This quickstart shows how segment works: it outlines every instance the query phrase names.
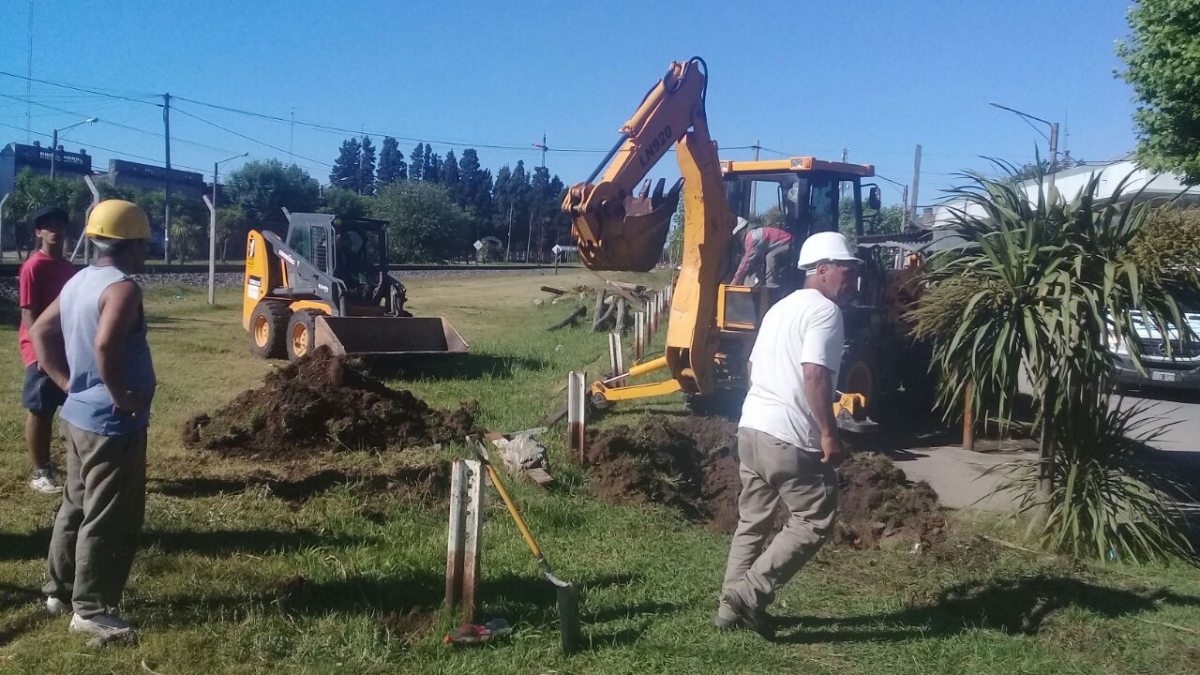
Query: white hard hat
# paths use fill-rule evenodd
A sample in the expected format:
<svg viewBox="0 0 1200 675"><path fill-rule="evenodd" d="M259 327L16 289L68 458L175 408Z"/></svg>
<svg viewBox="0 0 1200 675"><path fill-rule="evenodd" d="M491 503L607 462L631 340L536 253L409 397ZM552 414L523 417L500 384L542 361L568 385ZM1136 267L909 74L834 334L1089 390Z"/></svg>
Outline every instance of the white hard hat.
<svg viewBox="0 0 1200 675"><path fill-rule="evenodd" d="M825 261L862 263L860 259L855 256L845 236L837 232L820 232L809 235L803 244L799 256L798 265L799 269L810 269Z"/></svg>
<svg viewBox="0 0 1200 675"><path fill-rule="evenodd" d="M749 222L746 218L742 217L737 217L737 223L735 227L732 232L733 235L737 235L744 230L748 226Z"/></svg>

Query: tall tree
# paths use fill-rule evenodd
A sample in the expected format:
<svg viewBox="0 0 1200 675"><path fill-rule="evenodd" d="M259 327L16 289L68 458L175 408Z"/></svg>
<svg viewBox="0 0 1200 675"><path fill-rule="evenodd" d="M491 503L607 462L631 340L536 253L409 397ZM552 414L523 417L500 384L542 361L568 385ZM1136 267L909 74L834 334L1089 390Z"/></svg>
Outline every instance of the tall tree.
<svg viewBox="0 0 1200 675"><path fill-rule="evenodd" d="M441 158L435 153L433 153L430 145L427 142L424 146L424 167L423 180L434 182L440 182L440 178Z"/></svg>
<svg viewBox="0 0 1200 675"><path fill-rule="evenodd" d="M362 144L357 138L349 138L342 143L339 153L329 177L330 184L335 187L358 190Z"/></svg>
<svg viewBox="0 0 1200 675"><path fill-rule="evenodd" d="M410 154L409 171L409 180L418 181L423 180L425 161L425 147L423 143L418 143L414 148Z"/></svg>
<svg viewBox="0 0 1200 675"><path fill-rule="evenodd" d="M439 179L442 184L446 186L448 194L461 206L460 198L461 186L461 179L458 167L458 161L452 149L448 151L439 171Z"/></svg>
<svg viewBox="0 0 1200 675"><path fill-rule="evenodd" d="M493 207L492 192L492 177L490 171L482 169L475 149L467 148L460 159L458 169L460 180L459 203L481 223L486 223L490 221Z"/></svg>
<svg viewBox="0 0 1200 675"><path fill-rule="evenodd" d="M495 208L492 230L495 235L505 242L506 255L505 260L509 260L509 251L511 247L512 228L514 204L511 193L512 175L512 170L508 165L504 165L498 172L493 186L492 197Z"/></svg>
<svg viewBox="0 0 1200 675"><path fill-rule="evenodd" d="M378 168L376 174L377 182L379 186L390 184L398 180L404 180L407 176L407 167L404 161L404 156L398 148L398 141L394 138L389 136L384 138L380 152Z"/></svg>
<svg viewBox="0 0 1200 675"><path fill-rule="evenodd" d="M1196 73L1200 72L1200 0L1142 0L1128 11L1128 18L1131 34L1129 39L1118 43L1117 52L1128 68L1120 75L1133 87L1139 105L1134 117L1138 138L1138 159L1141 164L1153 169L1181 173L1188 184L1200 183L1200 89L1196 85Z"/></svg>
<svg viewBox="0 0 1200 675"><path fill-rule="evenodd" d="M376 181L375 175L376 161L376 150L369 136L364 135L361 144L361 153L359 183L359 193L363 195L369 195L374 194Z"/></svg>
<svg viewBox="0 0 1200 675"><path fill-rule="evenodd" d="M527 248L531 249L531 255L538 260L544 260L543 253L545 247L546 235L545 229L549 218L549 208L552 204L555 194L551 192L551 183L549 171L545 166L535 167L530 183L530 188L526 196L528 219Z"/></svg>

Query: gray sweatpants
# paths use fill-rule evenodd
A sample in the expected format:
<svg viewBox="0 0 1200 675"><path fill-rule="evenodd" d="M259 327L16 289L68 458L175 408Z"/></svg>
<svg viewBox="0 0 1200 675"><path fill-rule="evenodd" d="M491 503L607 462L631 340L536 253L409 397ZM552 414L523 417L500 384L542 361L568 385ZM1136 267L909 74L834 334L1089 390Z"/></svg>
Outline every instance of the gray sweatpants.
<svg viewBox="0 0 1200 675"><path fill-rule="evenodd" d="M820 548L829 535L834 521L838 489L838 478L833 468L820 462L820 454L803 450L757 430L738 428L738 448L742 488L739 499L739 522L732 541L724 582L724 591L738 594L747 606L762 610L774 600L775 591L792 577ZM767 538L771 532L777 505L781 500L791 514L785 526L764 549Z"/></svg>
<svg viewBox="0 0 1200 675"><path fill-rule="evenodd" d="M127 581L143 524L145 502L146 430L119 436L104 436L88 432L62 421L61 426L66 448L66 474L62 504L56 516L48 557L49 581L43 589L46 594L71 603L74 613L84 618L106 613L107 609L118 607Z"/></svg>

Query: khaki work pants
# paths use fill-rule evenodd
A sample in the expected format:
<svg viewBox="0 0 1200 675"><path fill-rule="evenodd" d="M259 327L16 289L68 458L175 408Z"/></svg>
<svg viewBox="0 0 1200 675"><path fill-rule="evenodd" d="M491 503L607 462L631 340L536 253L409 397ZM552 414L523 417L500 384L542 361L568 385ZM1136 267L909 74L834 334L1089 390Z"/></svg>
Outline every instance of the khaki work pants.
<svg viewBox="0 0 1200 675"><path fill-rule="evenodd" d="M145 500L146 430L119 436L104 436L88 432L62 421L61 426L66 448L66 472L63 500L56 517L48 556L49 581L43 589L46 595L69 601L75 614L86 619L118 607L129 575L144 520Z"/></svg>
<svg viewBox="0 0 1200 675"><path fill-rule="evenodd" d="M820 454L803 450L757 430L738 428L738 448L742 488L739 499L739 522L732 541L724 582L724 592L737 594L748 607L763 610L774 600L776 590L794 576L819 549L832 531L838 491L838 478L833 468L820 462ZM766 547L766 541L771 532L777 505L781 500L791 514L784 527Z"/></svg>

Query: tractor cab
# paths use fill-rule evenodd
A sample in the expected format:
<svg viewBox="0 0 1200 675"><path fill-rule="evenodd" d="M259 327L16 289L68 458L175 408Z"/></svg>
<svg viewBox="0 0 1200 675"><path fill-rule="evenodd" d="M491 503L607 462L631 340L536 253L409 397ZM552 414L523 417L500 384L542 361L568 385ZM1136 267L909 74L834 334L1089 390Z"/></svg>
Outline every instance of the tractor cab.
<svg viewBox="0 0 1200 675"><path fill-rule="evenodd" d="M729 203L735 215L749 221L749 228L740 232L730 249L733 256L740 257L744 252L745 237L751 229L766 228L775 241L785 241L789 244L772 274L763 274L751 284L789 291L803 283L803 276L795 270L800 248L807 236L816 232L838 231L860 238L864 233L864 214L877 214L880 208L880 192L876 185L861 181L874 175L874 166L825 161L809 157L795 157L790 159L759 161L722 161L721 166ZM738 268L738 260L732 260L728 282L733 281L732 272Z"/></svg>
<svg viewBox="0 0 1200 675"><path fill-rule="evenodd" d="M403 287L388 274L387 221L349 218L327 214L293 213L289 218L286 246L304 259L307 264L299 266L298 274L315 273L317 290L322 294L328 293L336 302L345 304L343 315L367 315L394 314L403 308ZM401 297L393 297L398 291Z"/></svg>

